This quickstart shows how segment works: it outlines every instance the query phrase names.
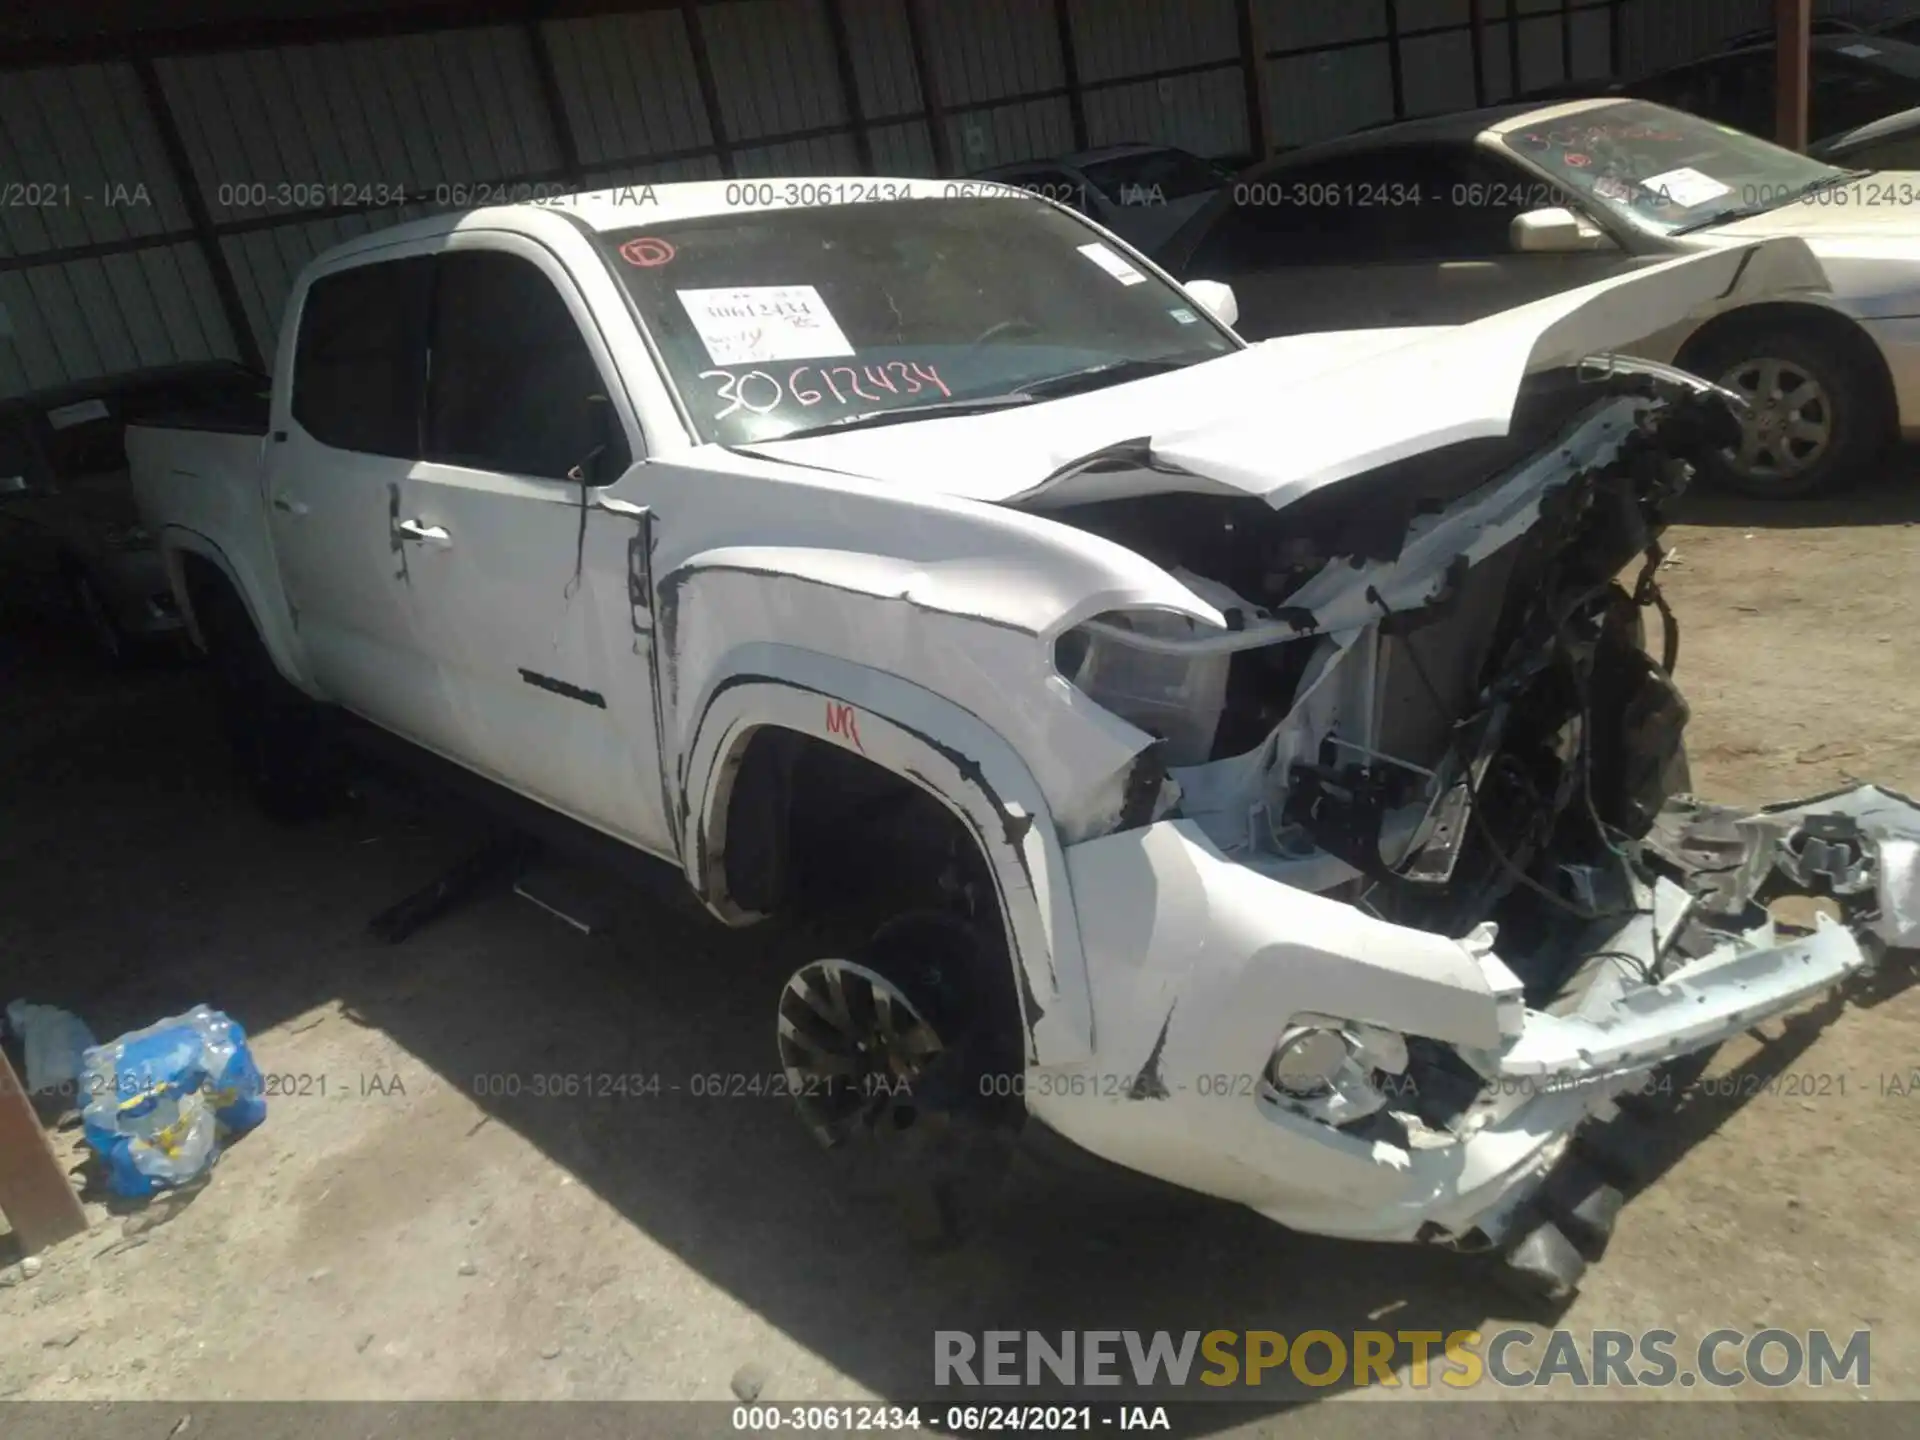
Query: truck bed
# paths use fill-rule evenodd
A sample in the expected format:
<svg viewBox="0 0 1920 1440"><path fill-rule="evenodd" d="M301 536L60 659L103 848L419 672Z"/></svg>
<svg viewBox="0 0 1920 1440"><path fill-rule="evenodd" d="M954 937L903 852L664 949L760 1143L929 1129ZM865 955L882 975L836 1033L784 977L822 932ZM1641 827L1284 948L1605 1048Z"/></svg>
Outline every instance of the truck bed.
<svg viewBox="0 0 1920 1440"><path fill-rule="evenodd" d="M270 613L255 616L270 649L278 649L273 604L281 595L265 508L262 461L268 438L264 409L254 425L250 411L243 406L223 411L200 411L175 423L146 419L128 426L125 441L135 501L146 524L168 554L200 554L226 573L253 609L265 601ZM176 599L186 612L190 598L179 592L179 566L170 563L176 582Z"/></svg>

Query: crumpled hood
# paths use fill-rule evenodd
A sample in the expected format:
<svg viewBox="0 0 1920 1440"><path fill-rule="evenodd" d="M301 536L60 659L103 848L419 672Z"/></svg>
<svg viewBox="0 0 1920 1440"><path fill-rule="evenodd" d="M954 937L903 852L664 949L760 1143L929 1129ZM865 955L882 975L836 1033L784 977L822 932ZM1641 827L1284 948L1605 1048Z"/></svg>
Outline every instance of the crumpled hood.
<svg viewBox="0 0 1920 1440"><path fill-rule="evenodd" d="M1609 351L1620 351L1689 315L1766 294L1825 289L1825 274L1803 241L1782 238L1675 259L1459 326L1332 332L1285 337L1177 372L1031 406L745 447L767 458L988 502L1024 502L1040 507L1151 492L1246 493L1280 506L1329 484L1447 444L1506 433L1523 378Z"/></svg>

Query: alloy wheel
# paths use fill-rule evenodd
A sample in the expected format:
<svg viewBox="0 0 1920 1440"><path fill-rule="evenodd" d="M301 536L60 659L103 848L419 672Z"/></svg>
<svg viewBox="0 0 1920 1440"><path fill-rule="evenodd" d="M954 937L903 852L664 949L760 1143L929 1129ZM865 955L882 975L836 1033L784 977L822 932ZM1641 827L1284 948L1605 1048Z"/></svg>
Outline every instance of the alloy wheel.
<svg viewBox="0 0 1920 1440"><path fill-rule="evenodd" d="M1731 464L1742 476L1761 481L1795 480L1825 458L1834 438L1834 419L1831 398L1821 380L1805 367L1776 357L1755 357L1733 367L1720 377L1719 384L1743 396L1751 410L1742 420L1742 436L1738 449L1728 453Z"/></svg>
<svg viewBox="0 0 1920 1440"><path fill-rule="evenodd" d="M822 959L802 967L788 980L779 1005L778 1040L788 1087L804 1120L824 1144L835 1147L856 1136L882 1140L913 1125L918 1114L912 1087L945 1045L935 1027L900 987L873 969L842 959Z"/></svg>

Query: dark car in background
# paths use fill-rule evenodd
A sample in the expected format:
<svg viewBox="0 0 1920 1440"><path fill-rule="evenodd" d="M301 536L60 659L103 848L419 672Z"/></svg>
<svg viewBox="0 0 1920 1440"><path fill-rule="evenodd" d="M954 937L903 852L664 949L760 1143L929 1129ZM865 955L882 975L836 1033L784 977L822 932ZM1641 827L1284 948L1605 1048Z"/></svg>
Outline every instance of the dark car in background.
<svg viewBox="0 0 1920 1440"><path fill-rule="evenodd" d="M1813 35L1809 52L1808 137L1815 145L1897 113L1920 106L1920 46L1891 34L1844 31ZM1533 92L1524 98L1538 101L1599 95L1613 95L1650 100L1767 138L1776 134L1777 54L1773 43L1733 44L1707 56L1627 82L1569 82ZM1868 159L1848 159L1847 164L1885 168Z"/></svg>
<svg viewBox="0 0 1920 1440"><path fill-rule="evenodd" d="M44 612L49 598L70 609L102 656L118 660L136 641L171 634L182 626L160 556L135 507L123 442L128 421L154 419L176 410L230 415L237 421L264 410L268 378L231 361L210 361L118 374L0 401L0 579L9 606Z"/></svg>
<svg viewBox="0 0 1920 1440"><path fill-rule="evenodd" d="M1222 165L1175 147L1126 143L1045 160L1017 162L982 171L980 177L1016 186L1073 208L1150 255L1233 178Z"/></svg>

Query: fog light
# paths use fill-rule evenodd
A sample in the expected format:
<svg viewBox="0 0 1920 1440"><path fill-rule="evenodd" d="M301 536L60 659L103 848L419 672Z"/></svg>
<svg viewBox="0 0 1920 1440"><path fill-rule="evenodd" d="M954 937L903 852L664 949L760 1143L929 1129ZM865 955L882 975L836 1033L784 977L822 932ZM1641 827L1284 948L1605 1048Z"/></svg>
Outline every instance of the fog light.
<svg viewBox="0 0 1920 1440"><path fill-rule="evenodd" d="M1336 1030L1302 1027L1291 1031L1282 1037L1266 1067L1266 1079L1282 1095L1299 1101L1330 1095L1340 1073L1348 1063L1351 1049L1345 1036Z"/></svg>
<svg viewBox="0 0 1920 1440"><path fill-rule="evenodd" d="M1389 1099L1371 1075L1380 1058L1405 1066L1404 1053L1376 1055L1379 1050L1393 1051L1400 1038L1372 1027L1334 1028L1325 1025L1295 1025L1283 1034L1264 1070L1265 1100L1304 1117L1337 1128L1362 1120L1385 1107Z"/></svg>

